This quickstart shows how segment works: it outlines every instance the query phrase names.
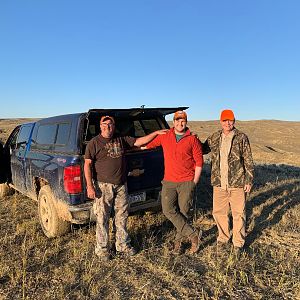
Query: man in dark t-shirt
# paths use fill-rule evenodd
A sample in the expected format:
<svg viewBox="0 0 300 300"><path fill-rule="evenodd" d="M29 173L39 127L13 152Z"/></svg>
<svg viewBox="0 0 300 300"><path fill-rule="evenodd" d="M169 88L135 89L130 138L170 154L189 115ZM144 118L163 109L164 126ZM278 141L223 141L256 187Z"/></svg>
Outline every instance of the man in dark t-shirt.
<svg viewBox="0 0 300 300"><path fill-rule="evenodd" d="M128 215L128 207L125 162L125 151L135 146L139 147L148 143L159 134L164 134L167 130L159 130L141 138L135 138L127 136L123 137L115 136L115 122L113 117L109 116L102 116L100 122L101 133L90 141L87 146L85 153L85 159L84 172L86 180L88 198L95 199L94 206L94 211L97 217L96 234L96 243L95 252L102 260L106 261L110 259L108 244L108 231L110 214L113 207L115 214L116 238L116 251L131 256L136 254L135 250L130 244L130 239L128 235L126 226ZM93 169L97 178L93 178Z"/></svg>

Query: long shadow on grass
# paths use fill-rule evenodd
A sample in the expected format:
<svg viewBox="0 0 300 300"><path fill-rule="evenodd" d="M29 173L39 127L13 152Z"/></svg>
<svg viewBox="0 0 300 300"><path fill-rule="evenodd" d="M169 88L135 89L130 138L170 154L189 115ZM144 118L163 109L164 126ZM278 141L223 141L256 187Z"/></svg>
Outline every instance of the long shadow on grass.
<svg viewBox="0 0 300 300"><path fill-rule="evenodd" d="M247 241L246 245L249 246L258 238L259 238L264 230L278 224L281 220L286 211L300 204L300 190L293 192L294 186L293 184L287 184L288 185L282 185L281 188L282 193L281 194L276 191L277 196L273 193L270 197L277 199L270 204L264 207L258 216L254 217L251 221L254 222L254 227L252 231L248 233ZM262 194L258 201L259 203L261 198L265 202L265 194ZM300 185L300 180L294 182L294 184ZM283 193L288 189L289 193ZM274 214L274 209L276 211ZM256 203L254 206L258 204Z"/></svg>
<svg viewBox="0 0 300 300"><path fill-rule="evenodd" d="M272 164L268 165L255 165L255 174L253 190L257 190L267 184L271 185L276 184L280 181L287 179L300 178L300 168L287 165L277 165ZM195 208L204 212L204 213L208 212L212 210L213 198L213 189L211 185L210 180L211 173L209 164L206 163L203 168L200 181L197 187L195 194Z"/></svg>
<svg viewBox="0 0 300 300"><path fill-rule="evenodd" d="M300 185L300 181L299 176L300 172L300 168L286 165L258 165L255 169L255 181L254 188L258 193L251 199L247 203L247 216L249 221L254 223L254 227L252 231L248 233L246 244L246 246L250 246L262 233L265 229L273 226L280 222L283 216L287 210L292 208L300 203L300 191L296 187ZM265 205L258 216L253 217L254 210L262 205ZM288 182L287 180L292 180L292 182ZM261 188L263 192L259 192ZM264 204L268 202L271 204ZM276 210L276 213L272 213Z"/></svg>
<svg viewBox="0 0 300 300"><path fill-rule="evenodd" d="M254 229L248 234L247 241L247 245L250 246L261 234L263 230L276 224L281 220L286 210L291 208L298 204L300 200L300 192L295 190L295 186L300 185L300 181L299 177L300 173L300 168L287 165L255 165L255 176L253 190L257 194L248 201L247 200L246 208L248 221L254 221ZM205 163L200 181L195 194L195 208L198 214L202 213L210 216L212 212L213 192L210 182L210 166ZM254 209L262 205L271 198L276 199L276 200L265 206L257 217L251 219ZM216 234L216 227L215 226L208 231L204 233L204 236L208 236ZM206 241L206 245L212 244L215 241L215 237ZM279 209L271 218L273 211ZM286 182L286 180L295 180L292 182ZM265 189L266 185L270 187L269 189Z"/></svg>

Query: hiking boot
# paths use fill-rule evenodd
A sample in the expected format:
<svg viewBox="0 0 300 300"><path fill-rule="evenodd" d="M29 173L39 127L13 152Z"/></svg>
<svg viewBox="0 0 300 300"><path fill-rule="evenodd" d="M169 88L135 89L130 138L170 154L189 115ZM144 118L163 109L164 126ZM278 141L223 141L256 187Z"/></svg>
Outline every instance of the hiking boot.
<svg viewBox="0 0 300 300"><path fill-rule="evenodd" d="M218 241L216 245L217 249L217 252L226 252L230 250L229 245L229 243L224 242L220 242Z"/></svg>
<svg viewBox="0 0 300 300"><path fill-rule="evenodd" d="M189 252L190 254L194 254L198 252L200 247L202 234L202 230L198 230L193 234L191 235L190 239L191 243L191 247Z"/></svg>
<svg viewBox="0 0 300 300"><path fill-rule="evenodd" d="M136 255L137 253L137 252L134 247L130 246L128 246L121 251L117 251L118 254L122 255L127 257Z"/></svg>
<svg viewBox="0 0 300 300"><path fill-rule="evenodd" d="M183 249L181 240L177 240L174 242L174 246L172 252L175 255L179 255L183 254Z"/></svg>
<svg viewBox="0 0 300 300"><path fill-rule="evenodd" d="M233 251L233 253L237 259L239 259L243 251L243 248L242 247L238 247L234 246Z"/></svg>
<svg viewBox="0 0 300 300"><path fill-rule="evenodd" d="M111 259L110 254L107 250L95 250L95 253L101 261L106 262L107 262Z"/></svg>

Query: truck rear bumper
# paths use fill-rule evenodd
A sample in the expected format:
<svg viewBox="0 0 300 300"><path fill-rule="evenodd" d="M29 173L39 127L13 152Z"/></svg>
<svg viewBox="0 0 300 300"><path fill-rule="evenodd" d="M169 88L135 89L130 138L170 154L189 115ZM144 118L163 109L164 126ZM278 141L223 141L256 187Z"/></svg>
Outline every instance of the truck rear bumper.
<svg viewBox="0 0 300 300"><path fill-rule="evenodd" d="M70 222L74 224L85 224L90 222L91 220L91 214L93 211L93 202L91 201L86 203L74 206L69 206L69 211L71 215L71 218Z"/></svg>
<svg viewBox="0 0 300 300"><path fill-rule="evenodd" d="M94 213L93 206L94 201L89 201L89 202L82 204L74 206L69 206L69 211L71 215L71 219L70 222L76 224L85 224L96 221L96 217ZM129 213L134 213L132 212L161 208L161 195L160 188L149 191L146 192L146 201L137 202L131 203L129 200Z"/></svg>

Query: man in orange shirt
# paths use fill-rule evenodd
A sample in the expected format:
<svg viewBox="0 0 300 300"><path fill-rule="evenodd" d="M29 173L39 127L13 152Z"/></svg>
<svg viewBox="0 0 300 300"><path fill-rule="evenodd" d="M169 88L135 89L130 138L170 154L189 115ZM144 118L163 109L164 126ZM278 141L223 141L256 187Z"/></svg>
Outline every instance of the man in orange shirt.
<svg viewBox="0 0 300 300"><path fill-rule="evenodd" d="M173 224L176 228L177 232L174 244L174 254L180 254L182 251L182 238L188 238L191 242L190 254L198 252L200 244L200 240L202 232L189 224L188 220L190 208L192 207L194 189L199 181L203 164L203 159L201 143L195 135L192 135L187 126L187 114L183 111L177 111L174 115L173 121L174 127L169 130L166 134L157 136L154 140L147 144L146 148L149 149L161 146L164 154L164 178L162 182L162 208L165 215Z"/></svg>

